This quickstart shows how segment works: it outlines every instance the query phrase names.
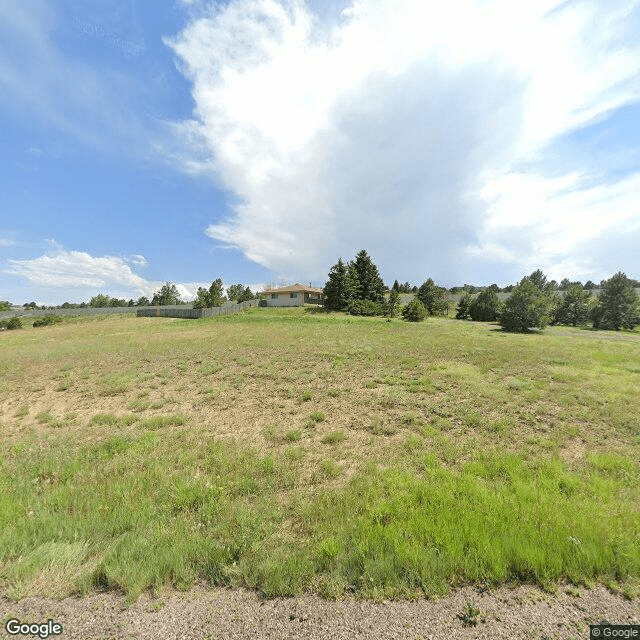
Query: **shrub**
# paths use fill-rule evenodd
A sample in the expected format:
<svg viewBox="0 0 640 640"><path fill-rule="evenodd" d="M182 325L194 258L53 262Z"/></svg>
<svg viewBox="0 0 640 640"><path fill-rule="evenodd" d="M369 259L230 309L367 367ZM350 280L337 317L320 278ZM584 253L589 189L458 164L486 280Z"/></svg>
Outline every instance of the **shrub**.
<svg viewBox="0 0 640 640"><path fill-rule="evenodd" d="M62 321L62 318L53 314L47 314L34 321L33 327L38 327L51 325L63 322Z"/></svg>
<svg viewBox="0 0 640 640"><path fill-rule="evenodd" d="M407 321L414 322L419 322L424 320L427 315L427 311L425 307L418 298L415 298L403 308L402 313L403 318Z"/></svg>
<svg viewBox="0 0 640 640"><path fill-rule="evenodd" d="M11 318L6 322L6 328L9 330L20 329L23 327L22 322L20 318L16 316L15 316Z"/></svg>
<svg viewBox="0 0 640 640"><path fill-rule="evenodd" d="M16 316L7 320L0 320L0 329L22 329L22 320Z"/></svg>

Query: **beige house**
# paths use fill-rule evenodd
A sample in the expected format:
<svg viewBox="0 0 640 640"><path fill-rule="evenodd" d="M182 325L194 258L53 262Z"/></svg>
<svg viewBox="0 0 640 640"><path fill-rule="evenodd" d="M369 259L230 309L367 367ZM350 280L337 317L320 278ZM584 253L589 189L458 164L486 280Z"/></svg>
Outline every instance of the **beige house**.
<svg viewBox="0 0 640 640"><path fill-rule="evenodd" d="M321 289L297 283L293 285L278 288L266 289L263 293L266 299L266 306L270 307L301 306L308 304L321 305L323 302L323 290Z"/></svg>

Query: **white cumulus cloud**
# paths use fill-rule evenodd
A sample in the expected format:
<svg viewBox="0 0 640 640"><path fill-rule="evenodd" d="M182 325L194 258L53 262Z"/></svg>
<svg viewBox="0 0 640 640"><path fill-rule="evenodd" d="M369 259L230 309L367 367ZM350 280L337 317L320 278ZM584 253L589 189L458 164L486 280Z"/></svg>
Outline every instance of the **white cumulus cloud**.
<svg viewBox="0 0 640 640"><path fill-rule="evenodd" d="M59 249L54 252L29 260L8 260L9 268L4 271L11 275L24 277L30 282L37 285L56 288L106 288L115 286L143 292L148 289L148 281L135 274L130 267L122 258L111 256L95 257L85 252Z"/></svg>
<svg viewBox="0 0 640 640"><path fill-rule="evenodd" d="M191 120L174 124L194 153L182 160L188 171L211 171L236 200L231 218L211 222L206 234L286 278L321 278L340 255L348 259L364 246L388 278L419 279L428 275L450 281L491 278L500 272L507 281L531 264L552 270L570 266L577 274L617 268L615 250L588 261L582 252L600 233L614 237L623 225L637 230L638 210L637 174L617 182L605 178L595 187L589 167L567 169L548 155L551 143L605 117L615 108L640 100L640 49L633 37L639 24L637 0L617 2L541 0L532 4L507 0L453 0L447 3L418 0L360 0L347 6L339 20L330 20L301 0L232 0L227 3L201 3L183 32L165 41L174 50L180 70L191 82L195 109Z"/></svg>

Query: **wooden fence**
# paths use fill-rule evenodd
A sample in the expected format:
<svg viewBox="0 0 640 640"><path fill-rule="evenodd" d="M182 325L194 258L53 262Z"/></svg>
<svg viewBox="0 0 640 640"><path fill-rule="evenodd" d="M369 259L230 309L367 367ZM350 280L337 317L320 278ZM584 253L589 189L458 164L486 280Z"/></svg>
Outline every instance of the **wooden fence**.
<svg viewBox="0 0 640 640"><path fill-rule="evenodd" d="M139 307L137 310L137 317L161 317L184 318L192 319L225 315L236 313L248 307L256 307L259 300L249 300L238 304L228 304L221 307L205 308L196 308L198 309L179 307Z"/></svg>

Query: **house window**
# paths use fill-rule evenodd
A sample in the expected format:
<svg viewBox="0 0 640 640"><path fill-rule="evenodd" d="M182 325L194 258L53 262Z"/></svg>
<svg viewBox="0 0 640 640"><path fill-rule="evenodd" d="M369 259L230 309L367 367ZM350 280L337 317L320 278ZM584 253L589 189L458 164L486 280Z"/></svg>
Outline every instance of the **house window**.
<svg viewBox="0 0 640 640"><path fill-rule="evenodd" d="M277 299L278 295L279 294L272 293L271 295L271 299Z"/></svg>
<svg viewBox="0 0 640 640"><path fill-rule="evenodd" d="M290 298L297 298L298 296L298 294L296 293L290 293Z"/></svg>

